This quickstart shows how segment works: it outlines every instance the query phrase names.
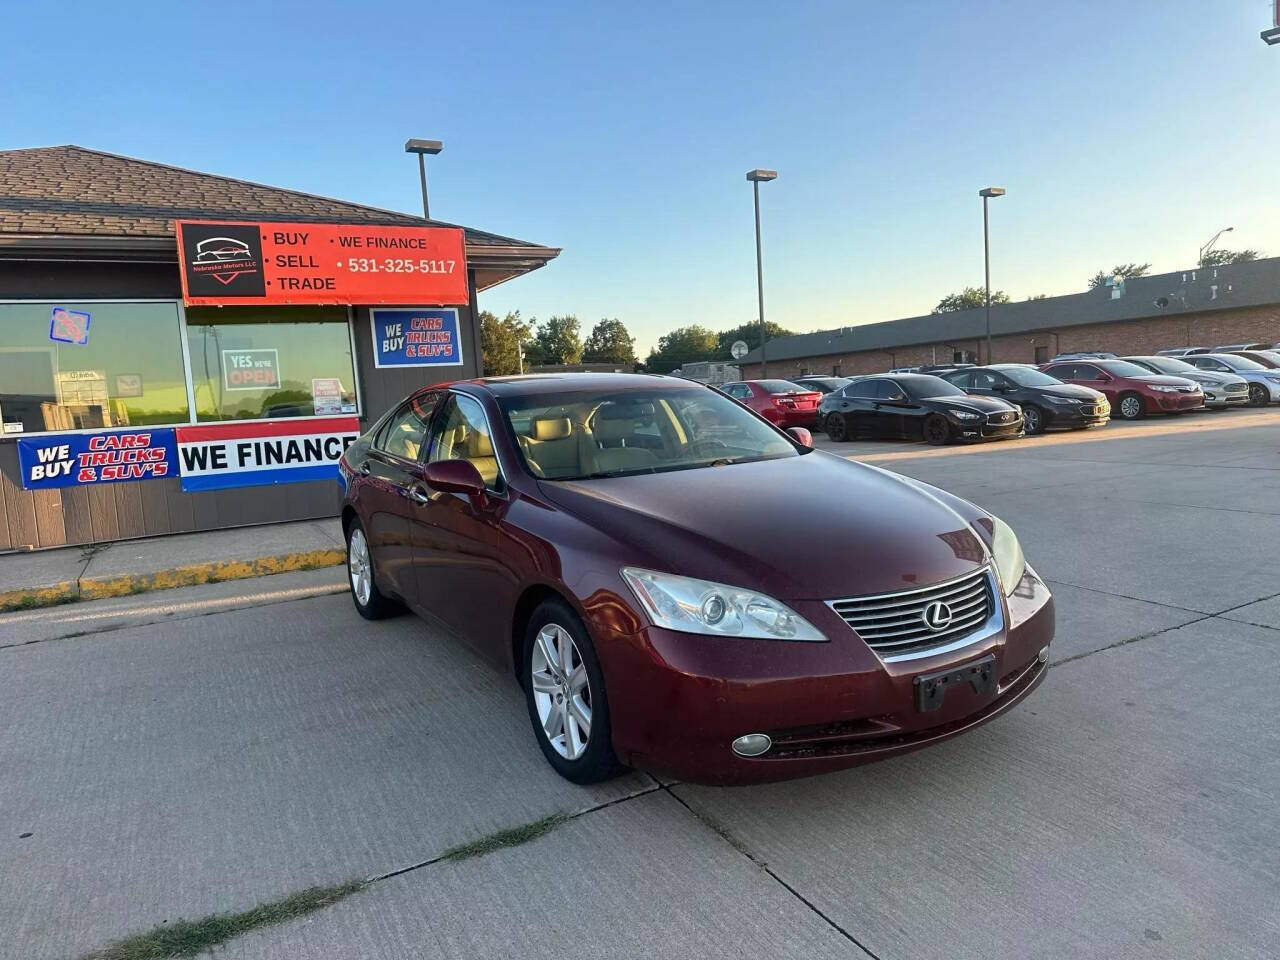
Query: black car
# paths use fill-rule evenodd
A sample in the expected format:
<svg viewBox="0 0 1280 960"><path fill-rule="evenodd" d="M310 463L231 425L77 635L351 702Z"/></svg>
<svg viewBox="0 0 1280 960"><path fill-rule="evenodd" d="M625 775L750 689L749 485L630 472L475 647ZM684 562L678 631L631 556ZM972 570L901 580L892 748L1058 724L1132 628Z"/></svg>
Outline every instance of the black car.
<svg viewBox="0 0 1280 960"><path fill-rule="evenodd" d="M1091 388L1065 383L1032 367L1019 364L994 364L988 366L965 369L945 375L945 379L973 396L994 396L1016 404L1022 408L1026 434L1039 434L1052 425L1079 429L1108 423L1110 416L1109 403L1105 395Z"/></svg>
<svg viewBox="0 0 1280 960"><path fill-rule="evenodd" d="M796 377L788 378L790 382L794 383L807 389L817 391L825 395L838 390L846 386L851 382L851 378L836 376L807 375Z"/></svg>
<svg viewBox="0 0 1280 960"><path fill-rule="evenodd" d="M1023 416L1017 407L1001 399L971 396L942 378L920 374L866 377L856 380L841 390L824 396L819 406L823 427L833 441L871 437L922 439L936 445L961 440L1007 439L1023 435Z"/></svg>

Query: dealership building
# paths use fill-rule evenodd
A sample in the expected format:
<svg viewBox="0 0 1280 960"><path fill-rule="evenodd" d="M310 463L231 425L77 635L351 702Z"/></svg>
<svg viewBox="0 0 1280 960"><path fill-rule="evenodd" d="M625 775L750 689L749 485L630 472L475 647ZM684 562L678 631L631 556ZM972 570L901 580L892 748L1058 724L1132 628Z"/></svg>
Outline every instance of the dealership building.
<svg viewBox="0 0 1280 960"><path fill-rule="evenodd" d="M71 146L0 152L0 552L337 515L340 501L336 462L342 451L371 422L418 386L480 375L478 292L547 264L560 250L439 221Z"/></svg>
<svg viewBox="0 0 1280 960"><path fill-rule="evenodd" d="M992 357L986 355L986 317L984 308L926 315L773 339L765 346L769 377L868 374L901 367L953 362L1004 362L1043 363L1062 352L1107 351L1122 355L1152 354L1167 348L1221 345L1244 342L1280 343L1280 257L1244 263L1135 278L1075 294L991 306ZM744 379L761 377L761 352L757 347L738 361Z"/></svg>

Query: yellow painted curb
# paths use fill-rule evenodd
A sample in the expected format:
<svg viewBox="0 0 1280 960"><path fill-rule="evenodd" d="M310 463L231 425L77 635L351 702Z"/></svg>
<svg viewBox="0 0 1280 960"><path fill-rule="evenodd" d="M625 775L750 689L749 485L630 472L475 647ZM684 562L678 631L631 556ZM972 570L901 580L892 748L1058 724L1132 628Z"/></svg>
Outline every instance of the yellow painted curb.
<svg viewBox="0 0 1280 960"><path fill-rule="evenodd" d="M340 547L257 558L251 560L214 562L190 565L155 573L127 575L111 577L83 577L79 582L79 599L89 600L128 595L151 591L265 576L287 572L317 569L345 563L345 553Z"/></svg>
<svg viewBox="0 0 1280 960"><path fill-rule="evenodd" d="M0 592L0 613L45 607L72 602L80 598L76 581L65 581L53 585L31 589Z"/></svg>

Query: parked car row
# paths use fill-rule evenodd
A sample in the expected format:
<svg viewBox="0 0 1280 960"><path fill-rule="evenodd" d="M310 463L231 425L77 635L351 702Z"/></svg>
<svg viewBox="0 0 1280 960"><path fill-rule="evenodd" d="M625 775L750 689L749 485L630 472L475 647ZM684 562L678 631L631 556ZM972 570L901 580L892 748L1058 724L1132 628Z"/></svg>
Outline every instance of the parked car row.
<svg viewBox="0 0 1280 960"><path fill-rule="evenodd" d="M1197 410L1280 403L1280 350L1244 349L1233 352L1118 357L1100 351L1063 354L1040 366L1019 363L943 365L854 377L802 376L789 380L740 381L724 385L723 391L781 427L805 426L824 431L834 441L868 438L908 438L938 444L1014 438L1056 427L1082 429L1106 424L1114 416L1131 421L1153 414L1179 414Z"/></svg>

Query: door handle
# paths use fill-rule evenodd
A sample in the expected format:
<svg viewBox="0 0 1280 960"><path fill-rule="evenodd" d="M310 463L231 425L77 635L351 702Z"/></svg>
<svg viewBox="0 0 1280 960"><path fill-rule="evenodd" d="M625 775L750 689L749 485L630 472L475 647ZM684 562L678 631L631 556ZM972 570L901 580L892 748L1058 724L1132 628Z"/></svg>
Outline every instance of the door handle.
<svg viewBox="0 0 1280 960"><path fill-rule="evenodd" d="M420 504L426 504L430 502L430 498L424 487L416 484L409 489L408 494L411 499Z"/></svg>

